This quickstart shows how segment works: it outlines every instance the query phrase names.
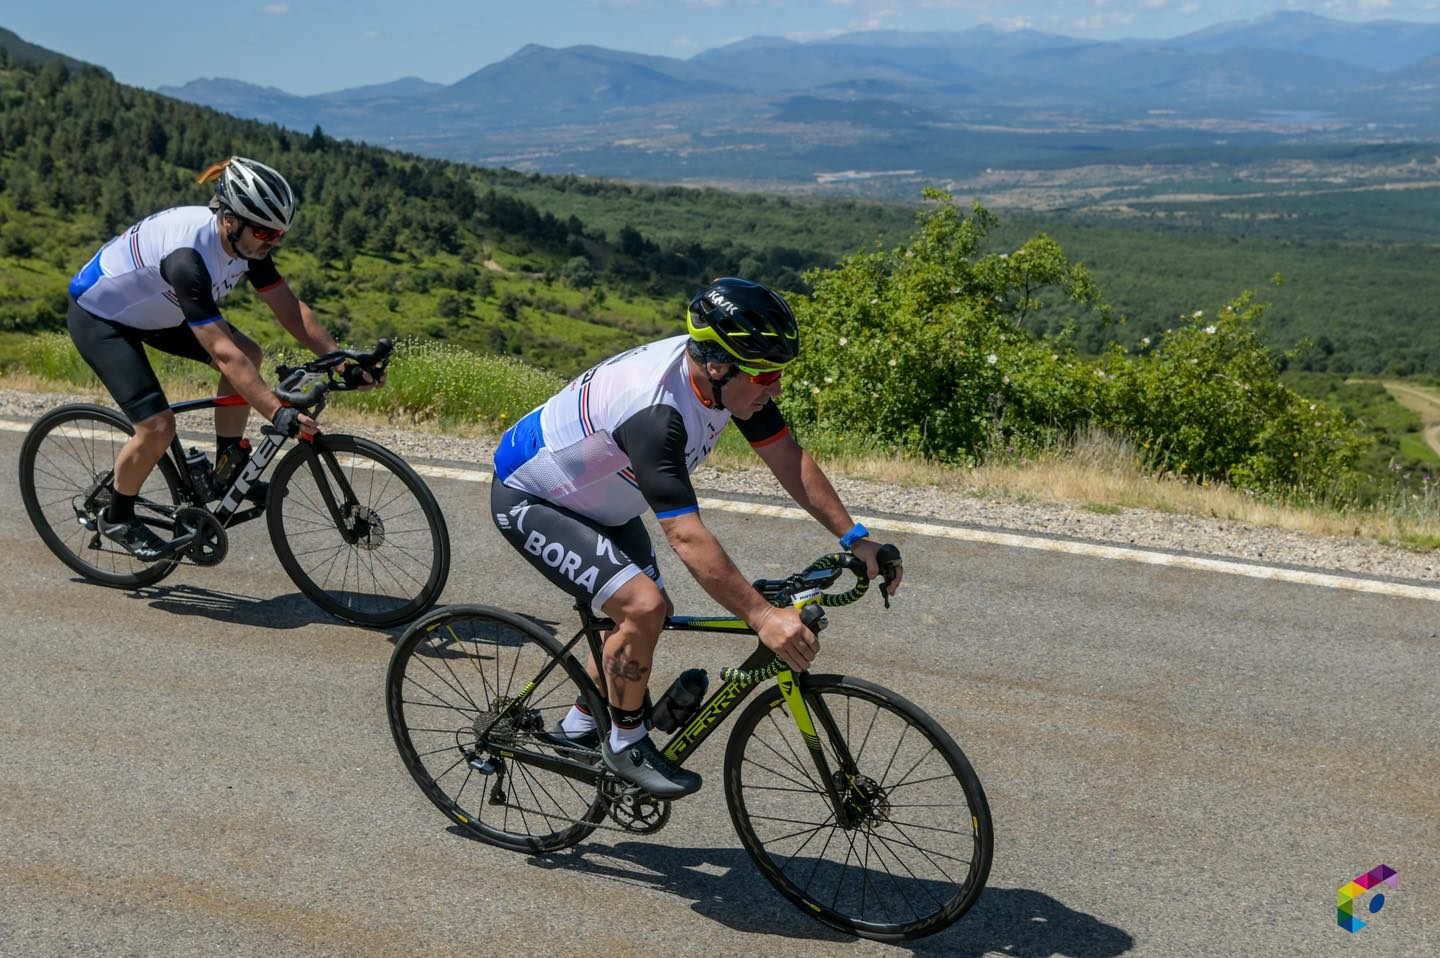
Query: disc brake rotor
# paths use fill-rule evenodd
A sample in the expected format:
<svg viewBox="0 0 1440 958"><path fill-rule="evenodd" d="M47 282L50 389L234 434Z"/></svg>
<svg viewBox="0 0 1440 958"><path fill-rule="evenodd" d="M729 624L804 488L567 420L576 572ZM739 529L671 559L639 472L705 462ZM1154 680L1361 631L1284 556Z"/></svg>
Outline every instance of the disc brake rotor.
<svg viewBox="0 0 1440 958"><path fill-rule="evenodd" d="M375 510L355 503L348 506L346 510L346 520L356 537L356 546L372 551L377 549L385 542L385 530L383 520Z"/></svg>

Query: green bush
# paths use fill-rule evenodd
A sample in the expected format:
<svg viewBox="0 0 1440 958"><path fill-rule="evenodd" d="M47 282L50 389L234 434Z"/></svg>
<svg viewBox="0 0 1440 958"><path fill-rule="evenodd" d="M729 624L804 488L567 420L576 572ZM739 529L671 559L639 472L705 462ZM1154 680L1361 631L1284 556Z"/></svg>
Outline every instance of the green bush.
<svg viewBox="0 0 1440 958"><path fill-rule="evenodd" d="M1335 491L1348 485L1368 439L1336 409L1303 398L1280 383L1281 360L1264 345L1256 329L1264 310L1245 295L1210 320L1197 311L1178 328L1142 341L1138 355L1114 345L1096 359L1080 356L1067 333L1040 337L1026 328L1051 294L1108 317L1091 277L1044 234L1035 236L1011 253L986 253L982 247L995 218L979 206L965 217L945 194L926 192L934 204L910 244L884 252L857 254L833 269L808 274L814 295L794 299L804 343L782 404L791 421L826 434L843 433L873 447L897 449L944 460L977 461L994 449L1045 447L1091 425L1133 437L1158 469L1264 491Z"/></svg>
<svg viewBox="0 0 1440 958"><path fill-rule="evenodd" d="M1256 327L1264 311L1247 294L1222 309L1212 321L1197 311L1178 328L1159 336L1153 350L1137 358L1114 351L1106 362L1115 383L1112 418L1109 424L1139 439L1162 468L1206 479L1219 479L1238 487L1271 490L1313 489L1348 483L1368 440L1339 410L1301 396L1280 382L1281 362L1262 342Z"/></svg>
<svg viewBox="0 0 1440 958"><path fill-rule="evenodd" d="M1104 312L1085 268L1068 263L1057 244L1040 234L1010 254L980 252L994 217L978 205L965 217L944 193L926 191L933 204L909 246L852 256L834 269L807 273L814 294L794 299L804 343L783 404L787 415L804 423L844 422L846 431L884 445L945 460L976 460L1000 430L1008 439L1038 443L1090 419L1102 386L1063 339L1042 340L1024 331L1025 321L1042 306L1041 293L1048 289Z"/></svg>

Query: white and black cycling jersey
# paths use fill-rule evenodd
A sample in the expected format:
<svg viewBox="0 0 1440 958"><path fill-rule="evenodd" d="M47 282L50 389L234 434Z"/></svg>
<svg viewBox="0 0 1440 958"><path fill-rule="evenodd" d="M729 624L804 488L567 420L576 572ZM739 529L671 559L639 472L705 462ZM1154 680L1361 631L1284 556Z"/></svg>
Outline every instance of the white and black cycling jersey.
<svg viewBox="0 0 1440 958"><path fill-rule="evenodd" d="M661 519L698 510L690 475L710 452L732 414L705 405L686 363L686 334L631 349L590 369L506 431L495 454L496 479L509 487L542 498L606 526L619 526L650 509ZM789 433L773 400L748 419L736 423L753 446L762 446Z"/></svg>
<svg viewBox="0 0 1440 958"><path fill-rule="evenodd" d="M217 302L247 276L257 291L266 291L284 282L269 256L257 262L230 256L223 248L216 214L206 206L174 207L151 215L106 243L72 279L68 289L79 305L90 314L136 329L161 329L185 323L201 325L221 319Z"/></svg>

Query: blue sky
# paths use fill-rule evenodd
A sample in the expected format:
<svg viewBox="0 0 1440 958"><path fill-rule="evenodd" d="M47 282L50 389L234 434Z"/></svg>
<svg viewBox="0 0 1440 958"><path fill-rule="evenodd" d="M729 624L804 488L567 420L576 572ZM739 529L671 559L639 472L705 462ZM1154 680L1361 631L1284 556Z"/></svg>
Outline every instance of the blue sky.
<svg viewBox="0 0 1440 958"><path fill-rule="evenodd" d="M1174 36L1226 20L1247 19L1286 7L1346 20L1392 19L1431 22L1440 20L1440 0L924 0L418 0L224 0L220 2L148 0L122 4L107 0L25 0L0 13L0 25L25 39L106 67L122 82L147 87L181 83L200 77L225 76L306 95L414 75L448 84L531 43L557 47L586 43L624 50L682 57L743 37L764 34L810 39L861 29L962 29L982 23L1030 27L1052 33L1099 38Z"/></svg>

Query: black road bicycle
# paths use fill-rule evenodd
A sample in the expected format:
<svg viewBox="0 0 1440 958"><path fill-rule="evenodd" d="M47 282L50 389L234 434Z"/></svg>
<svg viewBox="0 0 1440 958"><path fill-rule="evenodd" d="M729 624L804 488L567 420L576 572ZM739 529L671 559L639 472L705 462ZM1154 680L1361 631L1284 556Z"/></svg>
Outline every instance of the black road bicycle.
<svg viewBox="0 0 1440 958"><path fill-rule="evenodd" d="M110 501L115 455L135 431L123 414L96 404L69 404L46 412L29 431L22 446L19 465L21 493L27 513L44 542L65 564L85 578L115 587L135 588L160 582L184 560L204 567L219 564L228 552L228 529L265 514L272 543L283 568L299 588L324 610L353 623L383 627L407 622L433 606L448 577L450 551L447 528L435 498L418 474L392 451L361 437L323 433L297 444L277 465L265 495L257 482L288 440L268 424L247 463L219 490L209 488L208 465L197 475L189 466L178 435L145 482L136 503L136 515L167 541L166 556L150 561L138 559L99 534L96 518ZM295 368L278 366L278 398L317 418L329 392L358 388L361 370L382 372L394 347L383 338L373 352L340 350ZM172 404L176 413L244 403L240 396L223 396Z"/></svg>
<svg viewBox="0 0 1440 958"><path fill-rule="evenodd" d="M724 669L719 688L679 722L662 751L681 765L763 681L776 680L741 713L729 737L724 762L724 793L738 837L764 876L799 909L840 930L891 942L928 936L952 924L977 901L989 873L993 842L990 816L981 784L955 741L927 713L894 692L854 676L792 672L759 642L741 668ZM609 732L604 697L573 653L583 637L599 662L603 633L615 623L596 617L582 601L580 630L564 645L527 617L479 604L439 609L411 626L394 649L386 681L387 710L394 740L408 770L430 800L470 835L495 846L534 854L572 846L600 827L634 834L656 832L669 821L670 805L606 771L597 751L546 734L579 698L601 722L600 735ZM787 578L754 583L773 605L801 607L803 620L817 633L826 623L823 609L855 602L870 586L862 560L838 552ZM737 618L674 616L664 626L669 631L756 634ZM824 593L848 568L857 578L849 592ZM894 551L888 557L887 580L900 558Z"/></svg>

